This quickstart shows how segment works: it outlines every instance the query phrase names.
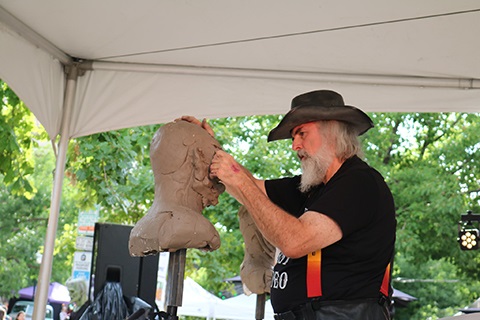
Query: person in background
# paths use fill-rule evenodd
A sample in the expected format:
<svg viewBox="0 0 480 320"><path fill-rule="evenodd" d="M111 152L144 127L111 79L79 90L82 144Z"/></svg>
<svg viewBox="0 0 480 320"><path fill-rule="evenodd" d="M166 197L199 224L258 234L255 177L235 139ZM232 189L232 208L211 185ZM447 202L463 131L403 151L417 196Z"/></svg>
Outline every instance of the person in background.
<svg viewBox="0 0 480 320"><path fill-rule="evenodd" d="M15 319L16 320L25 320L25 312L23 311L19 311L16 316Z"/></svg>
<svg viewBox="0 0 480 320"><path fill-rule="evenodd" d="M6 320L6 314L7 312L5 308L1 306L0 307L0 320Z"/></svg>
<svg viewBox="0 0 480 320"><path fill-rule="evenodd" d="M68 309L66 304L62 304L62 308L60 313L59 316L60 320L64 320L69 319Z"/></svg>
<svg viewBox="0 0 480 320"><path fill-rule="evenodd" d="M88 298L88 281L84 278L70 278L66 281L66 285L68 289L71 301L73 304L73 310L70 314L69 319L73 319L75 320L80 318L88 307L89 303Z"/></svg>
<svg viewBox="0 0 480 320"><path fill-rule="evenodd" d="M12 318L8 315L10 302L6 302L8 303L0 304L1 309L2 308L5 309L5 320L11 320ZM2 320L1 316L0 319L1 320Z"/></svg>
<svg viewBox="0 0 480 320"><path fill-rule="evenodd" d="M220 180L226 187L226 191L246 207L263 236L279 250L273 272L271 288L271 300L276 320L341 320L381 320L390 319L389 309L391 294L391 275L396 229L395 209L392 195L382 176L360 158L361 149L358 137L374 126L371 120L364 112L353 106L345 105L342 95L330 90L318 90L299 95L292 100L291 109L276 127L269 133L268 140L292 139L292 149L296 151L301 163L302 175L267 181L257 179L230 155L222 150L217 151L210 166L211 178ZM201 126L213 135L213 129L205 122L186 115L183 119Z"/></svg>

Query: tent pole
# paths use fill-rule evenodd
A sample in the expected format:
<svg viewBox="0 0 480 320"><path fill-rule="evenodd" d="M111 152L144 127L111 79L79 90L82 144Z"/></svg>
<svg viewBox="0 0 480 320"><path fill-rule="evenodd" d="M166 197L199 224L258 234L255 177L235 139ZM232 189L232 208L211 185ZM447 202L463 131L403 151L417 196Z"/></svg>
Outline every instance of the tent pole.
<svg viewBox="0 0 480 320"><path fill-rule="evenodd" d="M361 74L319 72L309 72L276 70L254 69L227 68L217 67L206 67L171 65L161 65L130 63L95 61L85 61L80 66L81 69L88 70L97 70L135 72L146 72L212 76L231 77L254 78L264 79L324 82L353 83L357 84L391 86L422 87L459 89L480 89L480 79L469 78L427 77L399 75Z"/></svg>
<svg viewBox="0 0 480 320"><path fill-rule="evenodd" d="M61 134L56 162L53 190L52 191L50 212L47 229L43 255L39 273L37 289L35 294L33 315L32 320L43 320L45 316L45 307L48 301L48 291L51 277L53 261L54 248L59 216L62 189L68 145L70 139L69 134L72 107L76 90L78 74L78 66L71 66L68 70L63 109Z"/></svg>
<svg viewBox="0 0 480 320"><path fill-rule="evenodd" d="M0 6L0 21L5 25L11 30L15 32L21 36L29 42L41 48L59 60L62 64L67 65L72 64L72 58L59 49L54 45L36 32L24 23L12 15L10 13Z"/></svg>

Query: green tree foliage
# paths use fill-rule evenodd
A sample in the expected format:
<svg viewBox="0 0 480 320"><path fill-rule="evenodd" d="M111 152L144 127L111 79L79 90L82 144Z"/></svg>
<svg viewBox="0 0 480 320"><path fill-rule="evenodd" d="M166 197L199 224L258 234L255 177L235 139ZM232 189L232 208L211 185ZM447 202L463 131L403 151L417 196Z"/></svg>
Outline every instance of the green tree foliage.
<svg viewBox="0 0 480 320"><path fill-rule="evenodd" d="M392 190L396 202L397 220L397 233L396 258L394 276L400 280L394 282L395 287L417 297L418 301L412 304L406 309L399 309L395 319L425 319L426 315L443 316L455 313L455 308L463 307L478 297L478 253L461 251L457 242L457 223L461 215L468 210L480 213L479 207L480 201L479 192L480 170L478 165L480 142L480 128L479 115L469 114L437 113L425 114L372 114L377 126L365 136L366 156L368 161L383 173ZM412 279L407 281L401 279Z"/></svg>
<svg viewBox="0 0 480 320"><path fill-rule="evenodd" d="M150 165L149 152L150 141L158 126L149 126L135 129L126 129L96 134L71 141L68 154L66 174L71 184L83 192L77 194L81 209L89 209L98 204L102 205L102 218L112 222L128 224L132 224L142 217L145 213L153 199L153 176Z"/></svg>
<svg viewBox="0 0 480 320"><path fill-rule="evenodd" d="M480 292L478 251L461 251L456 240L458 220L468 209L480 214L479 180L480 115L455 113L371 113L375 127L362 137L366 161L383 174L395 197L398 223L396 253L394 269L394 287L418 298L406 308L398 308L395 319L431 319L454 314L458 308L464 307L478 297ZM153 178L149 156L149 144L158 125L112 131L72 140L69 149L59 226L56 242L53 277L63 283L70 274L78 211L100 205L101 221L134 225L148 210L153 200ZM46 140L46 135L38 137L32 115L2 82L2 109L0 128L4 153L0 155L0 198L2 202L0 258L4 270L0 271L1 296L5 296L34 280L38 271L35 255L41 253L49 207L52 175L54 159L50 147L36 142ZM280 116L254 116L209 120L222 147L258 177L266 179L299 174L298 160L288 141L266 142L267 133L279 122ZM244 247L237 219L239 203L224 192L220 197L218 205L206 208L204 212L221 234L222 246L215 253L192 249L187 252L187 274L215 293L233 290L223 279L238 275ZM23 275L19 281L12 273Z"/></svg>
<svg viewBox="0 0 480 320"><path fill-rule="evenodd" d="M2 205L0 224L0 275L0 297L6 299L23 287L32 285L37 278L39 270L38 257L42 252L48 219L55 159L45 131L37 125L35 118L14 93L4 82L0 81L0 139L2 146L0 154L0 201ZM56 258L54 264L53 281L63 281L71 271L71 263L66 264L65 256L67 252L64 246L59 245L56 250ZM64 212L59 225L63 228L68 218L66 206L62 206ZM58 240L63 239L63 234L59 234Z"/></svg>
<svg viewBox="0 0 480 320"><path fill-rule="evenodd" d="M0 119L0 141L2 141L2 148L0 152L0 172L3 176L3 183L11 186L11 192L28 196L32 193L33 189L28 177L33 172L33 166L31 156L32 145L37 137L33 131L34 128L33 115L25 108L23 103L7 85L7 84L0 80L0 96L1 100Z"/></svg>

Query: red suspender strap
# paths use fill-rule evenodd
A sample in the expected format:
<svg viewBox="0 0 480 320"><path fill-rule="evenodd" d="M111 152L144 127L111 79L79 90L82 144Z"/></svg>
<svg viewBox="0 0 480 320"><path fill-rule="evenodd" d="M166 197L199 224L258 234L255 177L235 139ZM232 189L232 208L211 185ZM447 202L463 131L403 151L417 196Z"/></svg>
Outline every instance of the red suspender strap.
<svg viewBox="0 0 480 320"><path fill-rule="evenodd" d="M321 250L318 250L309 254L307 260L307 297L317 297L322 296L321 277ZM390 275L391 263L389 263L386 268L380 290L381 293L387 297L389 297Z"/></svg>
<svg viewBox="0 0 480 320"><path fill-rule="evenodd" d="M389 297L389 291L390 277L390 273L391 263L389 263L386 268L382 283L380 290L381 293L387 297Z"/></svg>
<svg viewBox="0 0 480 320"><path fill-rule="evenodd" d="M321 250L316 250L318 251L312 252L308 255L307 262L307 277L306 281L307 293L307 297L317 297L322 296L321 279Z"/></svg>

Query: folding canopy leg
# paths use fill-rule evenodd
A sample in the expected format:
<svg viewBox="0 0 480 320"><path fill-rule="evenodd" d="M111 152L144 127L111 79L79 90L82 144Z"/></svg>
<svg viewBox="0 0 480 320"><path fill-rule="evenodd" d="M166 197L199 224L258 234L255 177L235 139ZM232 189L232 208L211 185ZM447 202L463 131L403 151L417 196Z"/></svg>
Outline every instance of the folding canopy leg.
<svg viewBox="0 0 480 320"><path fill-rule="evenodd" d="M78 71L77 66L72 66L68 73L63 110L61 134L56 162L54 181L51 200L50 214L49 216L43 255L39 273L37 289L35 293L33 315L31 320L43 320L45 316L45 309L48 299L48 292L52 270L54 248L59 216L61 197L67 153L69 138L69 129L71 116L71 112L76 90Z"/></svg>

